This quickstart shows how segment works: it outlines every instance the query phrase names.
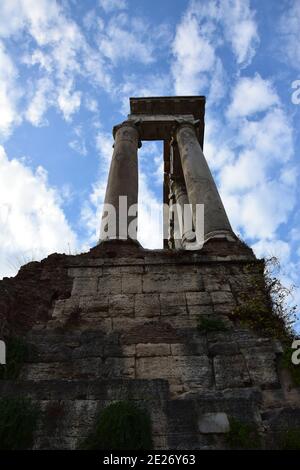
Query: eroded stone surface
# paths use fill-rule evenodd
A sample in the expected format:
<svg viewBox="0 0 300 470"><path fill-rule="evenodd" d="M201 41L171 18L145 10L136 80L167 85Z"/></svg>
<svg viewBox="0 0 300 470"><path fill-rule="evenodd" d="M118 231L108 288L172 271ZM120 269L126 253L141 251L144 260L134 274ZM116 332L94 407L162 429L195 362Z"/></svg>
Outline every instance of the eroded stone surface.
<svg viewBox="0 0 300 470"><path fill-rule="evenodd" d="M224 245L224 241L207 243L201 252L176 254L161 250L151 251L127 244L110 244L93 249L90 253L73 257L53 255L40 263L32 263L22 269L16 278L0 281L0 331L25 335L29 348L29 355L21 370L19 381L0 381L0 396L28 395L40 406L42 411L34 445L36 449L62 448L75 449L83 438L87 436L98 412L114 400L132 400L149 411L152 420L154 448L195 449L226 448L227 417L258 424L266 447L277 448L281 430L292 426L300 426L300 395L296 389L288 390L278 373L278 359L283 352L277 343L233 322L228 317L239 299L240 293L252 288L251 269L258 273L262 264L240 246ZM199 331L197 325L200 316L219 321L228 328L224 331ZM53 423L49 417L51 413L57 418Z"/></svg>

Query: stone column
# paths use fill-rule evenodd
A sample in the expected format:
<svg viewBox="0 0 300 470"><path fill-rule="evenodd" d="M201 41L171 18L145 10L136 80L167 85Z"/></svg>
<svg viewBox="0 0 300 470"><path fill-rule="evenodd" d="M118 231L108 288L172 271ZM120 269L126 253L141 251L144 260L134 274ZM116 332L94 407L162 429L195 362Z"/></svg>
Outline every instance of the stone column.
<svg viewBox="0 0 300 470"><path fill-rule="evenodd" d="M193 209L193 217L194 227L196 224L196 204L204 204L204 240L214 237L225 237L230 240L234 240L235 236L232 231L231 227L215 183L203 153L197 137L194 125L190 123L181 123L176 130L176 138L178 145L187 192L189 201Z"/></svg>
<svg viewBox="0 0 300 470"><path fill-rule="evenodd" d="M171 141L170 164L170 171L171 175L170 182L170 190L172 197L172 205L169 207L173 214L173 229L174 245L176 249L187 249L187 244L195 241L195 235L193 231L192 218L192 213L189 209L189 203L186 186L182 169L181 161L178 148L177 142L173 138ZM188 217L191 223L188 227Z"/></svg>
<svg viewBox="0 0 300 470"><path fill-rule="evenodd" d="M114 148L108 179L105 198L105 204L110 206L104 206L101 224L100 241L115 239L129 239L137 240L137 214L138 192L138 160L137 155L138 147L140 147L139 134L135 124L128 121L126 121L120 125L114 127L113 134L115 139ZM109 209L114 207L116 219L116 225L114 219L114 211ZM136 222L136 229L133 228Z"/></svg>
<svg viewBox="0 0 300 470"><path fill-rule="evenodd" d="M172 181L171 184L172 193L174 194L174 198L176 205L180 212L176 214L174 212L174 219L177 215L177 221L179 224L179 234L176 230L176 220L174 221L175 225L174 230L175 248L186 248L187 244L195 241L195 235L192 228L187 230L184 224L184 216L187 212L189 203L188 197L184 180L175 177Z"/></svg>

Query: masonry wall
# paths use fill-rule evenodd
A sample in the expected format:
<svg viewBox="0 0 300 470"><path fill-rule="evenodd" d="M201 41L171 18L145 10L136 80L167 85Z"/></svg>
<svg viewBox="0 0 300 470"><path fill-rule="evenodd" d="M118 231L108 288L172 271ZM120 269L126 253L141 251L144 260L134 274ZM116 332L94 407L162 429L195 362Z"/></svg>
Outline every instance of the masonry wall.
<svg viewBox="0 0 300 470"><path fill-rule="evenodd" d="M80 256L50 257L41 263L34 263L24 268L16 278L0 282L0 314L2 313L2 330L13 334L14 329L25 336L30 350L29 358L22 368L18 382L0 381L0 396L13 396L21 393L37 401L42 411L35 441L35 449L76 448L81 440L87 436L99 411L113 400L131 399L147 409L151 416L155 449L226 448L226 436L230 429L229 422L232 417L244 422L255 423L261 434L264 447L278 447L278 437L283 429L300 425L300 394L279 366L282 349L278 342L258 335L249 329L233 322L231 312L241 301L242 292L253 290L253 273L261 276L263 265L244 244L218 241L208 243L201 252L174 252L161 250L151 251L125 243L108 243ZM219 320L226 327L226 331L202 332L197 327L201 317ZM22 306L18 300L18 295L26 310L26 322L22 316ZM31 293L26 286L35 278L35 285ZM18 305L14 314L10 305ZM7 302L13 296L14 304Z"/></svg>

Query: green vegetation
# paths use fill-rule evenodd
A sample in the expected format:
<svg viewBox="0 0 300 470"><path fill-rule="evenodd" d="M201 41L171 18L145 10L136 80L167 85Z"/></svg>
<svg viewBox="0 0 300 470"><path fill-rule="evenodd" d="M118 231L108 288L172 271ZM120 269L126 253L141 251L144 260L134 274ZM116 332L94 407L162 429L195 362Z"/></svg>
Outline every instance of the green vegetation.
<svg viewBox="0 0 300 470"><path fill-rule="evenodd" d="M197 329L201 332L223 332L228 330L228 329L223 320L221 319L203 315L199 315L197 325Z"/></svg>
<svg viewBox="0 0 300 470"><path fill-rule="evenodd" d="M36 426L38 415L38 409L33 405L29 399L15 398L4 398L0 400L0 450L11 450L28 449L32 447L33 441L33 436Z"/></svg>
<svg viewBox="0 0 300 470"><path fill-rule="evenodd" d="M295 428L293 429L289 429L283 432L281 436L281 449L284 450L300 450L300 430L299 428Z"/></svg>
<svg viewBox="0 0 300 470"><path fill-rule="evenodd" d="M292 341L296 338L294 327L297 306L291 306L289 301L293 288L288 288L284 287L278 277L280 271L280 267L277 259L273 257L265 261L262 269L257 270L253 264L249 264L246 268L247 273L251 275L252 281L250 288L240 295L240 304L234 308L229 317L232 321L237 321L242 325L249 327L261 334L280 340L283 346L284 350L280 365L290 371L293 381L296 386L300 386L300 367L292 363L291 358L293 352L291 348Z"/></svg>
<svg viewBox="0 0 300 470"><path fill-rule="evenodd" d="M100 414L96 422L95 428L87 438L79 447L83 449L96 450L106 449L119 450L127 450L152 449L151 424L150 419L147 413L128 401L120 401L111 404L104 409Z"/></svg>
<svg viewBox="0 0 300 470"><path fill-rule="evenodd" d="M230 431L226 436L226 440L228 444L231 448L252 449L257 449L261 447L260 437L257 430L257 427L253 424L241 422L234 418L229 418L230 426Z"/></svg>
<svg viewBox="0 0 300 470"><path fill-rule="evenodd" d="M19 375L21 368L23 364L26 359L28 353L28 349L27 345L25 341L22 337L11 337L6 340L6 365L2 365L0 368L0 379L5 380L10 380L17 379Z"/></svg>
<svg viewBox="0 0 300 470"><path fill-rule="evenodd" d="M241 294L240 299L240 304L231 313L230 318L263 334L279 339L284 342L290 344L294 336L293 326L296 319L295 313L296 306L291 307L288 302L288 298L291 294L291 290L283 286L278 277L280 267L277 259L273 257L265 261L264 266L264 270L255 271L255 265L249 264L246 269L252 280L250 288Z"/></svg>

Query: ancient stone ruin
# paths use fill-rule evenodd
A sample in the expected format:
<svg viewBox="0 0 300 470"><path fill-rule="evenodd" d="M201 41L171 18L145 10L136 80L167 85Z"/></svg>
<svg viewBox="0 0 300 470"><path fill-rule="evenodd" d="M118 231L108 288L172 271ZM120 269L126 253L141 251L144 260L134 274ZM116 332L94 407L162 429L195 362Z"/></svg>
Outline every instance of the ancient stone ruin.
<svg viewBox="0 0 300 470"><path fill-rule="evenodd" d="M118 227L114 237L107 235L108 215L103 213L100 243L87 253L74 256L53 254L43 261L30 263L22 267L17 276L0 281L0 337L6 340L20 336L27 345L27 353L16 375L0 379L0 397L7 399L21 396L30 398L40 411L33 443L33 449L76 449L89 434L100 411L113 402L127 400L147 411L151 419L154 449L219 449L237 447L281 448L283 433L300 429L300 394L288 370L282 366L283 344L277 338L246 322L253 301L258 314L271 315L266 308L260 309L260 301L269 304L263 281L264 261L256 259L250 248L236 237L232 230L216 186L202 151L203 145L205 98L201 97L130 98L131 113L125 122L114 128L115 142L105 201L113 205L119 214L119 196L127 196L128 205L137 204L138 184L138 148L142 140L164 140L164 202L170 210L164 212L166 235L162 250L146 250L138 243L135 236L126 237L128 226L133 220L129 216L125 230ZM191 204L194 223L196 204L204 204L204 245L199 249L186 249L193 236L183 228L175 237L172 206L176 204ZM250 432L247 444L234 440L237 426Z"/></svg>

